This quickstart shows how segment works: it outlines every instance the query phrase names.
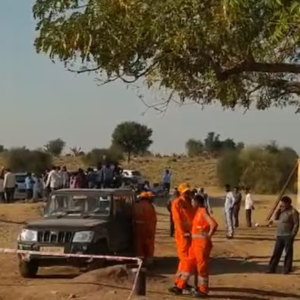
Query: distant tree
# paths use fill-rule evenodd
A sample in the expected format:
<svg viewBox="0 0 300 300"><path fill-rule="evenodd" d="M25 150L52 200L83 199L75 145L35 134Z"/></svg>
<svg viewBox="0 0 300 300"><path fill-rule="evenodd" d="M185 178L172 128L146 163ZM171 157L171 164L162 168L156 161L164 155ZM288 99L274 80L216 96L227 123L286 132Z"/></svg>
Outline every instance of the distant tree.
<svg viewBox="0 0 300 300"><path fill-rule="evenodd" d="M64 148L66 143L61 139L59 138L57 139L49 141L45 146L44 145L46 152L47 152L54 156L60 156Z"/></svg>
<svg viewBox="0 0 300 300"><path fill-rule="evenodd" d="M4 146L2 145L0 145L0 153L2 153L6 150Z"/></svg>
<svg viewBox="0 0 300 300"><path fill-rule="evenodd" d="M83 157L84 162L89 165L92 166L96 166L100 164L107 163L118 163L123 159L123 155L119 152L115 151L116 150L101 148L103 149L98 148L94 148Z"/></svg>
<svg viewBox="0 0 300 300"><path fill-rule="evenodd" d="M120 124L116 127L112 135L112 144L121 148L127 155L127 160L129 163L132 155L137 155L144 152L149 148L153 141L151 139L152 134L153 130L146 126L132 121L128 121Z"/></svg>
<svg viewBox="0 0 300 300"><path fill-rule="evenodd" d="M237 150L241 150L245 148L245 144L242 142L238 142L236 145Z"/></svg>
<svg viewBox="0 0 300 300"><path fill-rule="evenodd" d="M215 133L216 132L209 132L207 135L207 136L204 141L204 146L206 151L214 155L218 154L222 148L222 143L220 139L220 135Z"/></svg>
<svg viewBox="0 0 300 300"><path fill-rule="evenodd" d="M189 139L186 143L185 148L186 146L187 153L189 157L194 157L199 155L203 152L204 148L204 145L202 141L200 140L193 139Z"/></svg>
<svg viewBox="0 0 300 300"><path fill-rule="evenodd" d="M4 157L6 166L11 168L15 172L33 172L38 174L42 174L45 170L52 165L52 157L50 154L40 150L34 150L32 151L23 147L24 148L13 148L5 152L5 156Z"/></svg>
<svg viewBox="0 0 300 300"><path fill-rule="evenodd" d="M222 141L221 142L221 143L222 147L221 145L222 150L235 150L236 148L236 144L233 139L228 138L226 139Z"/></svg>
<svg viewBox="0 0 300 300"><path fill-rule="evenodd" d="M277 142L273 140L273 142L272 140L269 144L268 143L265 147L266 150L271 153L276 154L274 153L279 153L280 151L279 147Z"/></svg>
<svg viewBox="0 0 300 300"><path fill-rule="evenodd" d="M82 147L71 147L70 150L73 156L77 157L80 156L84 155L84 153L81 148Z"/></svg>

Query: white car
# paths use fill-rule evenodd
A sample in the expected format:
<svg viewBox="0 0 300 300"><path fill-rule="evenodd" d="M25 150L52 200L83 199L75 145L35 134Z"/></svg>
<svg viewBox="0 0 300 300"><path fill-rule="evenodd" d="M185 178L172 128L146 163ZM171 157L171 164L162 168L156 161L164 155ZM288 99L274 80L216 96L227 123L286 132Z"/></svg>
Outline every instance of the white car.
<svg viewBox="0 0 300 300"><path fill-rule="evenodd" d="M123 179L140 184L142 184L141 185L145 183L145 179L142 174L138 171L134 170L126 170L124 169L121 175Z"/></svg>
<svg viewBox="0 0 300 300"><path fill-rule="evenodd" d="M14 195L14 199L19 200L27 199L26 198L26 189L25 180L27 173L15 173L16 187Z"/></svg>

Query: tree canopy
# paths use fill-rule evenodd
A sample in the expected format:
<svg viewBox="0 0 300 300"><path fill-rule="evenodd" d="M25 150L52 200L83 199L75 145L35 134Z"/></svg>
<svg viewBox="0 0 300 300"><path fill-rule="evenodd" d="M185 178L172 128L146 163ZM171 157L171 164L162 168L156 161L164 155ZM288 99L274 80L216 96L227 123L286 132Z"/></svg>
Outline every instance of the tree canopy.
<svg viewBox="0 0 300 300"><path fill-rule="evenodd" d="M58 139L52 140L47 143L44 147L46 151L47 152L54 156L60 156L64 148L66 143L61 139L59 137Z"/></svg>
<svg viewBox="0 0 300 300"><path fill-rule="evenodd" d="M225 108L240 106L247 108L253 103L259 109L265 109L272 106L294 105L299 107L299 103L295 96L300 94L299 66L300 20L300 3L296 0L203 0L81 0L36 0L32 11L37 24L38 37L35 42L37 53L47 53L52 60L60 60L70 69L76 69L78 73L95 71L103 81L108 82L120 79L127 83L132 83L143 77L149 87L156 86L170 90L171 95L178 95L182 101L191 100L204 105L217 101Z"/></svg>
<svg viewBox="0 0 300 300"><path fill-rule="evenodd" d="M152 134L152 130L146 126L132 121L129 121L118 124L112 135L112 148L116 147L122 149L127 155L127 159L130 163L131 154L136 154L134 155L145 153L153 142L151 139Z"/></svg>

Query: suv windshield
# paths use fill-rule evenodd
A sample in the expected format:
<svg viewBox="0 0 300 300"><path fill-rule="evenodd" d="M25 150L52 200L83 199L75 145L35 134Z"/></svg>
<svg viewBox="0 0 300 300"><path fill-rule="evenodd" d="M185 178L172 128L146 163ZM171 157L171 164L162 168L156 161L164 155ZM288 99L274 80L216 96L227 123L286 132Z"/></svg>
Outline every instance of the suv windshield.
<svg viewBox="0 0 300 300"><path fill-rule="evenodd" d="M15 177L16 182L19 183L25 183L26 175L27 174L22 175L24 174L19 175L21 174L16 174Z"/></svg>
<svg viewBox="0 0 300 300"><path fill-rule="evenodd" d="M70 215L75 214L94 215L109 216L110 212L110 208L111 198L110 196L103 196L71 195L52 195L47 206L45 213L49 215Z"/></svg>

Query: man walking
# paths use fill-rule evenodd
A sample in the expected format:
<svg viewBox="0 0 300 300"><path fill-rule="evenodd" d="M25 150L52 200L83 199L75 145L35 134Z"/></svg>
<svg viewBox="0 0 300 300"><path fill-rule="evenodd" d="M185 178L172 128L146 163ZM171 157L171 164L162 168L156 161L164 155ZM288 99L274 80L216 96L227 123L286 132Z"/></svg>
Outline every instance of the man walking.
<svg viewBox="0 0 300 300"><path fill-rule="evenodd" d="M5 173L3 186L4 186L6 202L9 203L13 200L14 196L14 193L16 185L15 175L11 172L10 168L6 168L6 173Z"/></svg>
<svg viewBox="0 0 300 300"><path fill-rule="evenodd" d="M298 232L299 228L299 214L297 210L292 207L292 202L290 197L285 196L281 199L279 208L275 214L275 219L278 223L277 236L275 245L272 256L269 263L269 269L267 273L275 273L279 262L284 249L285 250L284 269L283 273L286 274L292 272L293 254L293 249L294 239Z"/></svg>
<svg viewBox="0 0 300 300"><path fill-rule="evenodd" d="M49 187L51 191L54 191L60 189L62 186L62 180L61 176L59 172L59 168L54 166L53 166L51 171L49 172L46 184L46 188Z"/></svg>
<svg viewBox="0 0 300 300"><path fill-rule="evenodd" d="M242 199L242 195L239 189L239 187L235 187L233 193L235 200L233 208L233 213L234 227L237 228L239 227L239 215Z"/></svg>
<svg viewBox="0 0 300 300"><path fill-rule="evenodd" d="M246 222L248 228L252 227L252 210L254 210L254 202L251 195L250 190L250 188L246 188L245 206Z"/></svg>
<svg viewBox="0 0 300 300"><path fill-rule="evenodd" d="M225 187L226 193L225 198L224 213L226 226L227 230L227 234L226 235L227 239L232 239L234 234L233 213L233 209L235 201L235 199L233 193L232 193L230 185L226 184Z"/></svg>

